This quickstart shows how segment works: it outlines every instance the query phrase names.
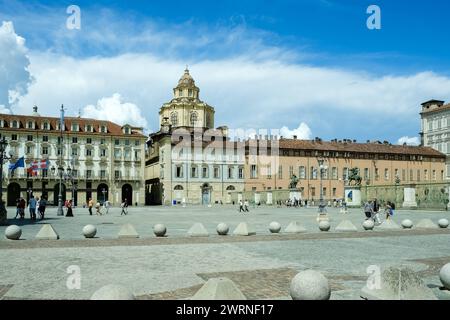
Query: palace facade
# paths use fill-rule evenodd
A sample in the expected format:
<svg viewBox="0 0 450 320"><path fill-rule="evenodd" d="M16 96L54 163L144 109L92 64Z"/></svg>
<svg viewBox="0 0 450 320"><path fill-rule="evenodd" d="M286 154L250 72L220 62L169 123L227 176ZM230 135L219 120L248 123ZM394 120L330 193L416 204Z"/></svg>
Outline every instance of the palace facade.
<svg viewBox="0 0 450 320"><path fill-rule="evenodd" d="M0 128L2 136L6 137L8 145L5 153L11 157L8 163L14 163L23 155L25 159L25 168L18 168L12 173L5 164L3 168L3 189L7 192L6 201L8 206L15 206L17 198L21 196L28 199L30 195L47 197L50 204L57 204L59 191L59 177L58 168L64 169L62 186L61 190L63 199L73 199L76 205L87 203L90 197L96 202L102 202L108 199L114 206L119 204L126 198L129 205L144 204L144 158L146 137L143 133L143 129L127 125L121 126L112 122L78 117L64 117L64 125L61 133L60 118L39 116L36 106L32 115L18 115L0 114ZM48 160L48 167L37 171L37 175L31 175L26 171L32 161Z"/></svg>
<svg viewBox="0 0 450 320"><path fill-rule="evenodd" d="M400 145L393 145L387 142L377 141L362 143L347 139L343 140L323 141L318 138L311 140L289 139L282 138L274 140L257 139L247 141L246 146L245 173L245 191L250 193L256 202L265 203L272 198L271 190L290 190L289 184L294 174L298 179L297 188L303 200L317 201L320 196L320 162L323 161L322 174L322 188L323 196L326 201L331 201L344 198L344 186L348 185L349 173L352 168L357 168L362 181L360 186L403 185L412 185L422 183L442 182L445 178L445 164L446 156L440 152L429 147Z"/></svg>

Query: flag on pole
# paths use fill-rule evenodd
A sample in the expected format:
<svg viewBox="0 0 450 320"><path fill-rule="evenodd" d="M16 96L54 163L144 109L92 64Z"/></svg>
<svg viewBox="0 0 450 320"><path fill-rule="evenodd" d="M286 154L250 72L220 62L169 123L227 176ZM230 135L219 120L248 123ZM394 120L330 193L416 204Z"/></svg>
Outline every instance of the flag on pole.
<svg viewBox="0 0 450 320"><path fill-rule="evenodd" d="M24 169L25 165L24 158L22 155L22 157L18 159L15 163L9 165L9 170L10 170L14 171L16 168L23 167Z"/></svg>

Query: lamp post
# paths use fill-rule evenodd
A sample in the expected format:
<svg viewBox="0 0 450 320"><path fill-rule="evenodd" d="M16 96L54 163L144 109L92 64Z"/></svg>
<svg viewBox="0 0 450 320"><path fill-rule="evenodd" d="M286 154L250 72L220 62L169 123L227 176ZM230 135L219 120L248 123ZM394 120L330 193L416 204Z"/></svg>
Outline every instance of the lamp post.
<svg viewBox="0 0 450 320"><path fill-rule="evenodd" d="M325 166L324 164L325 160L321 158L322 159L318 159L319 164L320 176L320 193L319 208L318 212L321 213L325 213L327 212L326 207L323 196L323 186L322 188L323 182L323 173L327 168L326 164Z"/></svg>
<svg viewBox="0 0 450 320"><path fill-rule="evenodd" d="M7 142L5 137L1 137L1 134L0 136L0 225L5 225L7 221L7 211L5 205L3 201L3 161L7 159L9 159L9 157L7 157L5 153L7 145Z"/></svg>
<svg viewBox="0 0 450 320"><path fill-rule="evenodd" d="M102 190L103 196L103 201L104 199L103 204L104 205L105 205L106 199L106 190L104 187Z"/></svg>

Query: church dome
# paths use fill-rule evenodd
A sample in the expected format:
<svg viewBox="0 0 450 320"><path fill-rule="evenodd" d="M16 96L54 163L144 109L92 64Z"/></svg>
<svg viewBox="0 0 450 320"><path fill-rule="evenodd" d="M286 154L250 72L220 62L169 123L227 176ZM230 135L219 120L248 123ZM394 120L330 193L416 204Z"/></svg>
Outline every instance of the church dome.
<svg viewBox="0 0 450 320"><path fill-rule="evenodd" d="M182 76L179 80L178 82L178 86L195 86L195 82L191 75L189 74L189 70L190 69L186 68L183 75Z"/></svg>

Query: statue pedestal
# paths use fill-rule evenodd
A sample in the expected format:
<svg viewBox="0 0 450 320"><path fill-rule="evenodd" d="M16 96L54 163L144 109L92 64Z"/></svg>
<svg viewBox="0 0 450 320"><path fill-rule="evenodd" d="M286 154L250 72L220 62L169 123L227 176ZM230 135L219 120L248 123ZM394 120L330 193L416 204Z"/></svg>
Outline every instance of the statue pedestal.
<svg viewBox="0 0 450 320"><path fill-rule="evenodd" d="M415 188L414 186L404 187L404 201L402 205L403 208L417 208L417 203L415 197Z"/></svg>
<svg viewBox="0 0 450 320"><path fill-rule="evenodd" d="M301 192L300 192L296 189L291 189L289 193L289 199L293 202L296 198L299 202L301 198Z"/></svg>
<svg viewBox="0 0 450 320"><path fill-rule="evenodd" d="M345 195L345 199L344 199L347 205L347 207L361 207L361 191L359 186L346 186L344 189Z"/></svg>

